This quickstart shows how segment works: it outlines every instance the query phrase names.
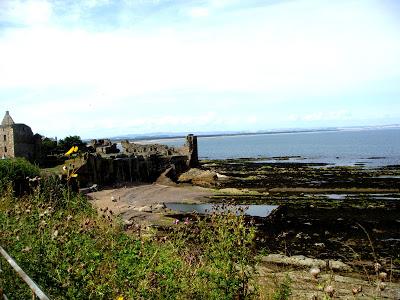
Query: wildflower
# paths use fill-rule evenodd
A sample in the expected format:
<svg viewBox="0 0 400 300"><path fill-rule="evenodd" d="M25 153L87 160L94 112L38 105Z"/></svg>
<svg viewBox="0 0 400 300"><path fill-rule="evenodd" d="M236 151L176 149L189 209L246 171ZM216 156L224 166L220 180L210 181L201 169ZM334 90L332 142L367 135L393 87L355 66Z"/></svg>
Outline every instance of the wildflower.
<svg viewBox="0 0 400 300"><path fill-rule="evenodd" d="M356 287L352 289L353 296L354 295L355 295L361 292L362 292L362 286L358 286L360 287Z"/></svg>
<svg viewBox="0 0 400 300"><path fill-rule="evenodd" d="M72 146L68 152L64 154L66 155L64 156L69 156L70 154L75 153L78 151L78 147L76 146Z"/></svg>
<svg viewBox="0 0 400 300"><path fill-rule="evenodd" d="M383 272L379 273L379 278L383 281L385 281L387 278L387 273L386 272Z"/></svg>
<svg viewBox="0 0 400 300"><path fill-rule="evenodd" d="M333 297L335 290L332 285L328 285L325 289L325 292L331 297Z"/></svg>
<svg viewBox="0 0 400 300"><path fill-rule="evenodd" d="M386 290L385 289L387 285L385 284L387 283L382 282L380 282L378 287L380 291Z"/></svg>
<svg viewBox="0 0 400 300"><path fill-rule="evenodd" d="M374 265L375 271L378 272L381 268L382 267L381 264L380 265L377 261Z"/></svg>
<svg viewBox="0 0 400 300"><path fill-rule="evenodd" d="M316 280L320 272L320 269L318 267L314 267L310 269L310 273Z"/></svg>
<svg viewBox="0 0 400 300"><path fill-rule="evenodd" d="M30 247L24 247L26 248L22 249L22 252L29 252L33 249Z"/></svg>
<svg viewBox="0 0 400 300"><path fill-rule="evenodd" d="M188 225L190 222L188 217L186 217L184 223L186 225Z"/></svg>
<svg viewBox="0 0 400 300"><path fill-rule="evenodd" d="M177 220L176 218L173 222L174 225L177 225L179 222L178 218Z"/></svg>

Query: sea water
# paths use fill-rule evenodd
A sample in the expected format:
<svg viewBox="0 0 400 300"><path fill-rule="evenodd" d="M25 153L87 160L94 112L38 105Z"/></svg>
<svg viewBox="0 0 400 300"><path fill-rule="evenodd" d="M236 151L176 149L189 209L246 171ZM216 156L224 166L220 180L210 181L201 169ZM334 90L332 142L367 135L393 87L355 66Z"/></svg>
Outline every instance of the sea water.
<svg viewBox="0 0 400 300"><path fill-rule="evenodd" d="M326 163L334 165L354 165L377 166L396 165L400 164L400 128L389 129L328 131L301 133L286 133L247 135L207 137L198 137L199 159L253 158L255 159L266 158L266 162L299 162ZM184 143L184 139L166 139L159 142L172 146L180 146ZM289 156L288 160L275 159L277 157L284 157Z"/></svg>

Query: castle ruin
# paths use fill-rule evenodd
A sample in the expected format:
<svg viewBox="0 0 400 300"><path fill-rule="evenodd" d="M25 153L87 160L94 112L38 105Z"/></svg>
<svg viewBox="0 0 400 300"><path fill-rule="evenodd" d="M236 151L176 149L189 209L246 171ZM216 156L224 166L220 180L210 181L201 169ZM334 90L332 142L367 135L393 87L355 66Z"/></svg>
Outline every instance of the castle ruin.
<svg viewBox="0 0 400 300"><path fill-rule="evenodd" d="M8 158L23 157L33 162L35 159L39 158L40 154L41 137L38 133L34 135L30 127L24 124L19 124L14 122L14 121L7 110L0 126L0 158Z"/></svg>
<svg viewBox="0 0 400 300"><path fill-rule="evenodd" d="M123 148L125 153L136 155L141 155L147 157L153 155L157 155L169 157L172 156L182 156L188 158L186 163L188 167L196 167L198 164L198 155L197 136L190 134L187 135L185 144L181 147L171 147L166 145L158 144L145 144L131 143L127 140L120 142Z"/></svg>

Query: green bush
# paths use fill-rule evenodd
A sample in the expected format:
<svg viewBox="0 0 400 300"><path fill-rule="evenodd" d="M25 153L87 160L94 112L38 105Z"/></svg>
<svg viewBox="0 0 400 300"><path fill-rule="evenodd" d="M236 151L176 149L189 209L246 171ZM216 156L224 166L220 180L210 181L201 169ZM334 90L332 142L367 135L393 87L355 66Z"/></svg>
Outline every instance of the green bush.
<svg viewBox="0 0 400 300"><path fill-rule="evenodd" d="M253 250L254 228L246 226L243 216L236 217L233 213L216 213L204 219L199 218L175 225L170 233L161 235L156 232L143 234L143 228L138 224L132 224L128 232L122 223L108 210L97 213L82 195L74 195L55 182L44 182L32 193L16 201L12 192L3 192L0 204L0 243L22 268L44 291L52 299L115 299L121 295L126 299L246 299L254 297L255 283L251 281L255 263ZM0 258L3 272L0 278L0 284L10 299L28 299L31 293L17 277L13 270Z"/></svg>
<svg viewBox="0 0 400 300"><path fill-rule="evenodd" d="M22 158L16 158L14 159L4 159L0 160L0 193L8 185L6 184L12 183L15 191L20 192L24 189L27 183L26 177L34 177L40 175L40 169L36 166L33 165L26 160Z"/></svg>

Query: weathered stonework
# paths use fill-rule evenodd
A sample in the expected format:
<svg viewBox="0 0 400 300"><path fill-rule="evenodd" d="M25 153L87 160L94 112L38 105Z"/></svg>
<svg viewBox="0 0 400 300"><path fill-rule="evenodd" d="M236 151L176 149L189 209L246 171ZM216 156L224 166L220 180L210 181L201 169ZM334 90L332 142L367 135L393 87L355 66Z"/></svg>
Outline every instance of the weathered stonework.
<svg viewBox="0 0 400 300"><path fill-rule="evenodd" d="M123 155L119 155L116 157L108 157L93 153L87 155L84 162L77 172L80 187L84 187L93 184L106 185L124 182L154 182L167 168L173 168L173 172L179 174L187 170L187 157L183 156L163 156L153 155L145 157L140 155L138 156L133 155L129 156Z"/></svg>
<svg viewBox="0 0 400 300"><path fill-rule="evenodd" d="M23 157L28 159L32 161L38 158L40 154L41 136L37 134L34 135L30 127L24 124L16 124L11 117L7 111L0 126L0 158L6 158Z"/></svg>
<svg viewBox="0 0 400 300"><path fill-rule="evenodd" d="M93 141L92 139L88 146L92 148L96 153L103 154L112 154L119 153L119 149L118 149L116 144L111 142L109 139L100 139L98 140L94 139Z"/></svg>
<svg viewBox="0 0 400 300"><path fill-rule="evenodd" d="M198 165L198 152L197 137L190 133L186 138L186 142L184 146L179 148L171 147L165 145L159 144L143 144L131 143L127 140L121 142L124 152L128 154L139 155L146 157L153 155L164 156L168 157L177 156L187 156L187 167L194 167Z"/></svg>
<svg viewBox="0 0 400 300"><path fill-rule="evenodd" d="M125 153L144 156L157 155L168 156L177 155L181 154L175 148L164 145L158 144L143 144L131 143L127 140L121 142L121 144L123 148Z"/></svg>
<svg viewBox="0 0 400 300"><path fill-rule="evenodd" d="M115 155L108 155L102 150L97 149L103 149L112 145L110 141L92 141L90 146L96 149L97 153L88 153L85 157L84 162L77 172L80 188L93 184L107 185L116 183L127 182L153 182L157 180L162 173L169 169L168 175L170 179L177 180L178 176L192 167L198 165L197 137L189 134L185 145L180 148L169 147L165 145L154 144L148 145L137 144L126 141L122 142L124 153Z"/></svg>

